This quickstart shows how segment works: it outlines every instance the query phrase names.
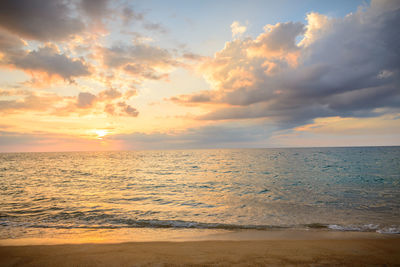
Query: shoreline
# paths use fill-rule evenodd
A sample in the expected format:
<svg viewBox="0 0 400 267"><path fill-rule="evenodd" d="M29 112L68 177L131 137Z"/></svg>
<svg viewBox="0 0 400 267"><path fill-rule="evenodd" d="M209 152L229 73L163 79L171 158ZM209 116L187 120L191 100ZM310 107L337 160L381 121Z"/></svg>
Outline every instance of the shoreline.
<svg viewBox="0 0 400 267"><path fill-rule="evenodd" d="M4 242L0 247L0 266L110 266L161 265L213 265L228 266L281 265L308 265L312 264L333 265L400 265L400 236L371 233L349 232L299 231L238 231L233 233L218 234L207 237L212 239L189 241L185 240L161 241L141 241L112 243L108 242L47 245L4 245Z"/></svg>
<svg viewBox="0 0 400 267"><path fill-rule="evenodd" d="M400 234L391 234L374 232L350 231L344 231L325 229L312 228L304 229L280 229L260 230L250 229L230 230L222 229L158 228L125 228L123 229L92 229L88 230L76 229L40 229L40 231L32 233L31 237L11 238L0 239L0 246L18 246L41 245L63 245L86 244L111 244L141 242L186 242L209 241L244 241L287 240L328 240L341 239L345 240L352 239L393 239L400 238Z"/></svg>

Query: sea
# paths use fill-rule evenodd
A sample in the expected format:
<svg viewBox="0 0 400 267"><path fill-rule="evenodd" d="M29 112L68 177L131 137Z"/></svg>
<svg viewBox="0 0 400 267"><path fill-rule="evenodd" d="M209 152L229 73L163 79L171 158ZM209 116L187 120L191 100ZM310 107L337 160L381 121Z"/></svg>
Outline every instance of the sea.
<svg viewBox="0 0 400 267"><path fill-rule="evenodd" d="M272 231L294 229L320 229L324 231L345 231L374 232L384 234L400 234L400 147L338 147L332 148L223 149L191 150L96 152L0 153L0 240L63 238L70 240L84 236L89 241L98 236L108 237L118 235L130 239L136 239L134 233L147 233L151 236L163 233L203 231L234 231L251 230Z"/></svg>

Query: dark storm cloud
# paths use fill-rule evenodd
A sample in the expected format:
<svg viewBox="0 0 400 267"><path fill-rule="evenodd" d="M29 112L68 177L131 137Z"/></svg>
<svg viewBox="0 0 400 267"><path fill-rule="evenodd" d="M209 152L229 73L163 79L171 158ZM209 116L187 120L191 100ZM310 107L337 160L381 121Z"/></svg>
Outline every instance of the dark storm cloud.
<svg viewBox="0 0 400 267"><path fill-rule="evenodd" d="M1 27L24 38L42 41L54 41L63 40L74 34L84 31L85 25L80 19L73 15L73 12L68 4L68 1L56 0L6 0L4 1L0 1L0 27Z"/></svg>
<svg viewBox="0 0 400 267"><path fill-rule="evenodd" d="M200 117L200 119L215 120L257 118L267 118L278 123L290 125L302 124L315 118L328 116L357 117L379 116L384 112L392 112L400 107L400 11L400 1L372 1L370 7L360 8L357 12L340 19L330 19L320 14L312 13L308 14L308 24L304 26L298 23L284 23L265 27L266 31L256 39L235 40L227 44L223 50L217 53L214 58L203 64L202 70L208 78L216 84L215 90L189 95L182 95L170 99L175 102L186 105L201 104L228 104L232 107L222 108ZM299 44L295 44L295 40L304 38Z"/></svg>

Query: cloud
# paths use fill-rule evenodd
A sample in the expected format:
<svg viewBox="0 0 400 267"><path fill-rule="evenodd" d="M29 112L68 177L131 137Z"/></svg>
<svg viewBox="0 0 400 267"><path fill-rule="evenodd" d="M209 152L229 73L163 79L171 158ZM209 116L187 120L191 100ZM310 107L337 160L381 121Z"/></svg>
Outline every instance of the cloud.
<svg viewBox="0 0 400 267"><path fill-rule="evenodd" d="M14 0L10 1L0 1L0 27L27 39L43 41L58 41L67 39L72 35L77 34L83 31L85 27L84 23L78 18L74 14L67 1L57 0Z"/></svg>
<svg viewBox="0 0 400 267"><path fill-rule="evenodd" d="M199 69L214 90L173 97L170 100L183 105L215 105L214 110L198 118L208 120L228 120L254 118L264 118L274 123L292 127L306 123L316 118L337 116L346 117L359 117L378 116L398 110L400 106L400 52L400 35L397 25L400 25L400 5L398 1L372 1L369 7L359 8L357 12L349 14L343 18L332 18L316 13L307 14L307 25L291 22L267 25L257 38L236 39L227 43L223 49L201 64Z"/></svg>
<svg viewBox="0 0 400 267"><path fill-rule="evenodd" d="M72 81L74 77L85 76L90 74L89 68L83 59L71 58L65 54L61 53L53 46L45 46L29 52L21 51L18 53L8 53L2 61L3 64L8 64L28 72L44 72L50 76L56 75L68 81Z"/></svg>
<svg viewBox="0 0 400 267"><path fill-rule="evenodd" d="M178 63L170 54L167 50L157 47L144 44L126 45L118 44L120 45L115 45L110 48L101 48L101 55L103 63L107 68L113 69L117 68L122 70L126 73L140 80L147 79L157 80L162 78L166 78L171 68L178 65Z"/></svg>
<svg viewBox="0 0 400 267"><path fill-rule="evenodd" d="M82 108L88 108L92 107L95 102L95 101L97 97L94 95L90 93L86 92L80 92L77 99L77 107Z"/></svg>
<svg viewBox="0 0 400 267"><path fill-rule="evenodd" d="M400 144L399 134L400 130L400 120L399 113L387 114L378 117L362 118L347 118L335 117L317 118L311 123L296 127L290 130L277 131L269 140L271 146L288 146L292 147L317 146L368 146L372 145L383 146L391 146Z"/></svg>
<svg viewBox="0 0 400 267"><path fill-rule="evenodd" d="M247 28L246 26L240 25L241 24L237 21L234 21L231 25L232 37L241 36L245 31L246 33Z"/></svg>
<svg viewBox="0 0 400 267"><path fill-rule="evenodd" d="M167 100L183 105L192 106L196 104L206 103L210 103L214 102L215 95L213 92L204 90L204 91L199 92L191 95L181 95L176 97L172 97Z"/></svg>
<svg viewBox="0 0 400 267"><path fill-rule="evenodd" d="M127 105L124 109L125 113L130 116L135 117L137 117L139 113L140 112L136 111L138 110L129 105Z"/></svg>
<svg viewBox="0 0 400 267"><path fill-rule="evenodd" d="M136 109L129 105L124 102L119 102L118 105L121 109L121 111L120 115L127 115L132 117L136 117L140 114L139 113Z"/></svg>
<svg viewBox="0 0 400 267"><path fill-rule="evenodd" d="M108 5L109 1L107 0L81 0L80 6L83 11L84 12L90 17L96 19L101 18L107 15L108 12L110 12Z"/></svg>
<svg viewBox="0 0 400 267"><path fill-rule="evenodd" d="M14 132L8 131L0 131L0 147L2 147L1 151L3 152L10 151L15 151L14 149L10 149L7 147L20 146L25 146L32 143L37 143L44 139L44 138L41 137L37 135L31 135Z"/></svg>
<svg viewBox="0 0 400 267"><path fill-rule="evenodd" d="M81 116L105 111L108 115L117 116L138 117L139 111L125 102L134 95L136 91L132 90L128 91L124 94L114 88L110 88L99 92L98 94L93 94L89 92L81 92L76 96L61 96L54 93L39 92L35 92L24 90L0 90L0 96L10 98L6 100L0 100L0 113L7 114L18 113L22 113L30 111L34 111L55 116L72 116L76 115Z"/></svg>
<svg viewBox="0 0 400 267"><path fill-rule="evenodd" d="M132 97L137 95L138 93L136 89L131 89L127 91L126 91L124 95L124 96L126 99L130 99Z"/></svg>
<svg viewBox="0 0 400 267"><path fill-rule="evenodd" d="M27 44L16 36L2 30L0 30L0 65L14 67L22 70L33 76L36 74L42 75L43 74L48 77L57 76L72 83L74 77L85 76L90 74L89 66L83 58L73 58L59 51L57 46L50 44L43 46L41 46L35 50L27 50Z"/></svg>
<svg viewBox="0 0 400 267"><path fill-rule="evenodd" d="M204 59L206 57L204 57L200 55L188 52L189 53L184 53L183 56L184 60L185 59L196 61L200 61Z"/></svg>
<svg viewBox="0 0 400 267"><path fill-rule="evenodd" d="M114 88L109 88L111 89L104 90L95 95L91 93L87 92L81 92L78 96L76 102L76 107L79 109L95 109L97 105L103 106L103 110L108 114L114 116L122 116L137 117L139 114L138 110L128 104L124 101L120 101L124 98L126 98L126 94L122 94L121 92ZM64 110L68 110L70 112L75 109L70 105L64 108ZM127 94L129 99L132 95L132 91L128 91ZM62 108L59 112L63 112Z"/></svg>
<svg viewBox="0 0 400 267"><path fill-rule="evenodd" d="M0 124L0 129L5 129L12 128L12 125L4 124Z"/></svg>
<svg viewBox="0 0 400 267"><path fill-rule="evenodd" d="M143 14L135 11L126 3L122 1L96 0L14 0L12 1L0 1L0 29L6 30L26 40L33 40L43 42L58 42L69 41L74 38L80 41L87 39L92 41L98 37L108 34L106 19L109 22L122 21L123 25L128 26L131 21L141 21L143 29L165 33L166 29L160 24L146 21Z"/></svg>
<svg viewBox="0 0 400 267"><path fill-rule="evenodd" d="M317 134L323 134L348 136L351 135L357 136L365 134L374 135L395 135L400 132L400 118L399 113L395 114L387 114L379 117L363 118L348 118L334 117L320 118L316 119L313 123L297 127L293 130L300 132L307 132Z"/></svg>
<svg viewBox="0 0 400 267"><path fill-rule="evenodd" d="M6 31L0 29L0 52L3 53L19 53L21 48L26 44L21 40L21 39L14 35Z"/></svg>
<svg viewBox="0 0 400 267"><path fill-rule="evenodd" d="M128 64L123 67L123 69L126 73L131 74L131 75L136 77L140 77L144 79L155 80L159 80L163 78L167 78L169 74L164 73L160 74L153 68L145 64L138 64L132 63L134 64Z"/></svg>
<svg viewBox="0 0 400 267"><path fill-rule="evenodd" d="M112 3L108 0L53 0L18 0L14 1L0 1L0 65L17 68L32 76L30 86L41 87L62 79L69 82L76 82L75 77L94 75L101 80L104 73L109 77L104 79L107 86L116 86L120 88L120 84L111 84L114 73L116 79L139 83L145 80L159 80L168 78L168 74L178 63L173 57L168 50L145 44L138 40L146 38L138 35L133 45L116 45L109 48L101 46L100 37L108 34L106 27L108 23L129 22L133 20L140 21L144 29L164 31L163 27L159 24L145 20L143 14L135 11L125 3ZM89 64L98 59L103 65ZM82 57L76 57L77 53Z"/></svg>
<svg viewBox="0 0 400 267"><path fill-rule="evenodd" d="M86 26L88 31L92 33L96 34L100 33L100 35L106 34L108 33L106 25L103 19L110 19L117 11L110 7L109 0L81 0L78 8L82 14L82 20L86 22Z"/></svg>
<svg viewBox="0 0 400 267"><path fill-rule="evenodd" d="M206 147L213 148L225 148L235 146L236 148L247 147L262 147L267 145L267 139L270 133L263 125L244 124L240 125L230 124L224 124L220 125L213 125L191 128L181 132L161 133L151 133L149 134L137 132L128 134L121 134L108 137L110 140L122 142L125 149L181 149L202 148Z"/></svg>
<svg viewBox="0 0 400 267"><path fill-rule="evenodd" d="M162 24L158 23L148 22L144 22L143 25L144 29L148 30L149 31L153 31L161 33L166 33L167 31L167 30Z"/></svg>
<svg viewBox="0 0 400 267"><path fill-rule="evenodd" d="M29 133L29 132L0 131L0 152L33 152L46 151L44 152L53 151L82 151L115 150L118 144L114 144L88 136L83 137L81 136L75 136L64 134L60 134L37 131Z"/></svg>
<svg viewBox="0 0 400 267"><path fill-rule="evenodd" d="M12 91L7 94L7 91L2 91L1 95L16 96L20 96L16 99L8 100L0 100L0 113L4 113L8 114L12 113L28 111L37 111L44 112L49 111L52 107L58 103L62 102L63 98L55 94L49 93L38 95L35 93L27 91L18 91L16 92Z"/></svg>
<svg viewBox="0 0 400 267"><path fill-rule="evenodd" d="M104 112L105 112L110 115L115 115L115 107L114 105L109 103L110 104L106 104L104 108Z"/></svg>
<svg viewBox="0 0 400 267"><path fill-rule="evenodd" d="M122 18L123 22L126 26L128 24L133 20L143 20L144 18L143 14L142 13L138 13L134 11L131 7L126 6L126 7L123 8L121 14L122 12Z"/></svg>
<svg viewBox="0 0 400 267"><path fill-rule="evenodd" d="M298 50L298 46L296 44L296 37L297 37L304 33L304 25L301 23L285 22L287 23L278 23L275 25L266 25L264 28L265 32L261 34L251 43L247 50L248 56L257 56L262 58L278 56L286 56L289 52Z"/></svg>
<svg viewBox="0 0 400 267"><path fill-rule="evenodd" d="M150 64L159 66L170 65L174 62L171 56L167 50L153 46L145 44L127 45L120 44L112 46L111 48L102 48L104 64L109 67L120 67L124 65L129 63L133 64L137 62Z"/></svg>
<svg viewBox="0 0 400 267"><path fill-rule="evenodd" d="M95 109L97 105L103 106L103 111L108 114L114 116L123 116L136 117L139 115L139 111L135 108L128 104L124 101L120 101L123 99L128 99L133 96L132 90L127 92L126 94L122 94L121 92L114 88L109 88L111 89L104 90L95 95L91 93L87 92L83 92L79 93L76 102L76 107L79 109ZM74 110L71 105L64 108L64 110L68 110L70 112ZM63 112L62 108L59 112Z"/></svg>
<svg viewBox="0 0 400 267"><path fill-rule="evenodd" d="M111 100L120 98L122 95L122 93L116 89L115 88L111 88L100 92L98 96L99 99L102 100ZM130 94L132 93L127 93Z"/></svg>

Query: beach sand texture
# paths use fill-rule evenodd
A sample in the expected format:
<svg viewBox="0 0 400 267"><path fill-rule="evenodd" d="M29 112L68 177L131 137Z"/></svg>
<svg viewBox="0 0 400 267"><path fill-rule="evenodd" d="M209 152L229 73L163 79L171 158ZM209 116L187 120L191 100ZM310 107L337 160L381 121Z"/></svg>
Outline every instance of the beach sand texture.
<svg viewBox="0 0 400 267"><path fill-rule="evenodd" d="M278 240L248 241L208 241L186 242L145 242L110 244L49 245L39 246L0 246L0 266L138 266L174 266L178 265L205 266L233 266L296 265L313 266L317 265L362 266L377 265L400 266L400 238L390 238L388 239L361 239L339 240Z"/></svg>

